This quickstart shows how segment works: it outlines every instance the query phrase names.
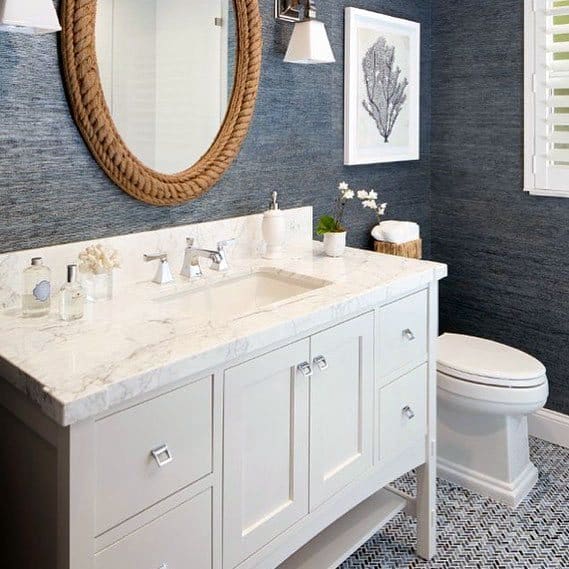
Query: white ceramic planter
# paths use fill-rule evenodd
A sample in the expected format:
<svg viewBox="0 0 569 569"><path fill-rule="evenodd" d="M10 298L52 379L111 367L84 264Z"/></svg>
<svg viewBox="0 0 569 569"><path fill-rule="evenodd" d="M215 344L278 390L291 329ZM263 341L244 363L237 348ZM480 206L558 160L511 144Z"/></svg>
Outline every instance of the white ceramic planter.
<svg viewBox="0 0 569 569"><path fill-rule="evenodd" d="M340 257L344 254L346 246L346 240L347 232L332 232L324 234L324 242L323 240L325 255L332 257Z"/></svg>

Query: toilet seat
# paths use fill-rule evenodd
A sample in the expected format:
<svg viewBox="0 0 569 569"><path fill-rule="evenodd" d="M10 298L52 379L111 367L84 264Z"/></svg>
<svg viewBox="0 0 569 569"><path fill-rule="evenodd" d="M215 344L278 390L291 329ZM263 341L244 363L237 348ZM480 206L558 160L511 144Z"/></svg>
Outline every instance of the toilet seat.
<svg viewBox="0 0 569 569"><path fill-rule="evenodd" d="M496 342L476 337L456 334L443 334L438 341L438 355L437 368L439 372L450 378L470 383L502 388L528 388L537 387L547 383L546 369L541 362L524 352Z"/></svg>

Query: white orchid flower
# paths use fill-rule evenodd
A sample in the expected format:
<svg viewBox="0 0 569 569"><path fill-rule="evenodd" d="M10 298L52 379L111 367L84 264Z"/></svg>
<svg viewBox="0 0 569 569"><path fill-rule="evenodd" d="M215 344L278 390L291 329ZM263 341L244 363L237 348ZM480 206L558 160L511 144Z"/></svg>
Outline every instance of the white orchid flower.
<svg viewBox="0 0 569 569"><path fill-rule="evenodd" d="M364 208L368 208L373 210L377 210L377 204L375 200L366 200L362 202L362 204Z"/></svg>
<svg viewBox="0 0 569 569"><path fill-rule="evenodd" d="M379 215L384 215L386 211L388 204L386 203L382 203L377 209Z"/></svg>
<svg viewBox="0 0 569 569"><path fill-rule="evenodd" d="M350 200L354 198L355 196L355 194L353 190L347 190L343 192L342 199L346 200Z"/></svg>
<svg viewBox="0 0 569 569"><path fill-rule="evenodd" d="M338 187L338 188L340 191L344 191L349 190L349 186L347 182L341 182Z"/></svg>
<svg viewBox="0 0 569 569"><path fill-rule="evenodd" d="M378 195L376 191L372 190L371 190L368 195L368 198L372 200L376 200L378 199Z"/></svg>
<svg viewBox="0 0 569 569"><path fill-rule="evenodd" d="M370 198L370 197L368 192L364 190L361 190L357 192L357 195L358 199L362 200L366 200Z"/></svg>

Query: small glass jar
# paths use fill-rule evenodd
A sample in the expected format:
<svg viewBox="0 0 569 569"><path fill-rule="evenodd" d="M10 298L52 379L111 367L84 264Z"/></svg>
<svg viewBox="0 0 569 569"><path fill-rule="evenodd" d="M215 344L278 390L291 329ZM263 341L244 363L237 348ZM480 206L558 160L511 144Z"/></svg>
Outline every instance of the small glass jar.
<svg viewBox="0 0 569 569"><path fill-rule="evenodd" d="M87 300L90 302L98 302L112 300L113 296L113 270L99 274L82 272L81 275L81 281L85 291Z"/></svg>

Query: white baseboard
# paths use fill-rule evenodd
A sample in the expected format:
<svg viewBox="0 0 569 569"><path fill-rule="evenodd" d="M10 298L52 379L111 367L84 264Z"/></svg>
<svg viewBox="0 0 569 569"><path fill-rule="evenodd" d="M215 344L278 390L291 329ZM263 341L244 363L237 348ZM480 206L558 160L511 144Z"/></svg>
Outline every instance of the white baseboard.
<svg viewBox="0 0 569 569"><path fill-rule="evenodd" d="M569 415L562 414L557 412L546 409L542 409L533 414L528 417L528 426L529 434L533 436L554 444L567 448L569 448Z"/></svg>

